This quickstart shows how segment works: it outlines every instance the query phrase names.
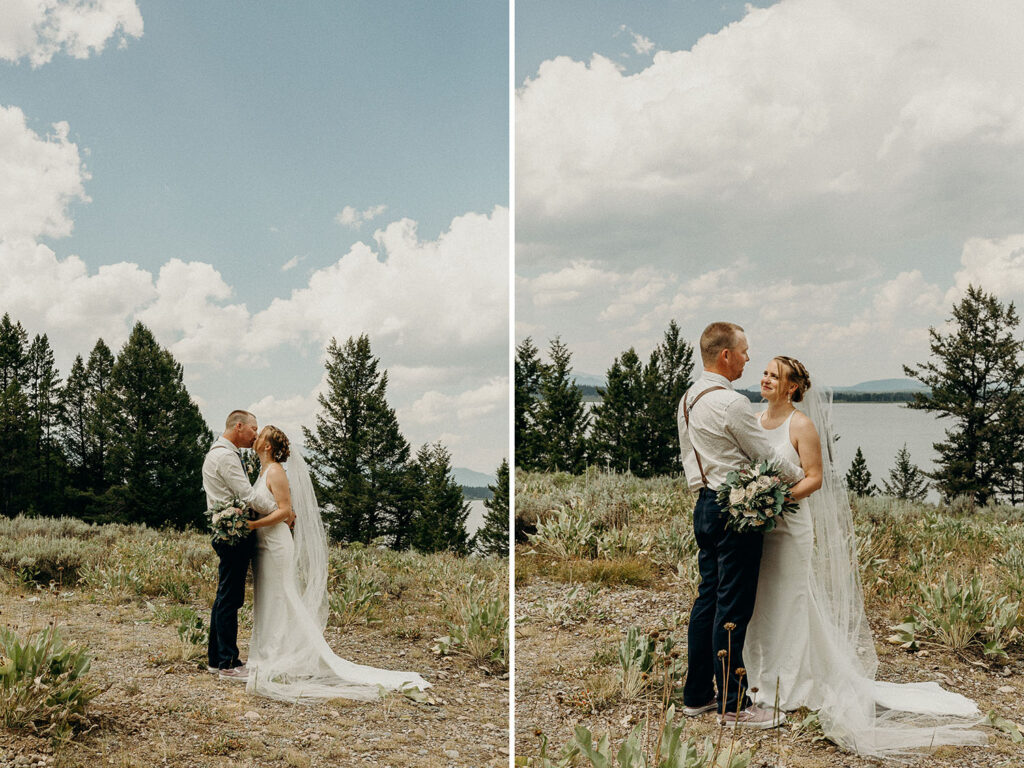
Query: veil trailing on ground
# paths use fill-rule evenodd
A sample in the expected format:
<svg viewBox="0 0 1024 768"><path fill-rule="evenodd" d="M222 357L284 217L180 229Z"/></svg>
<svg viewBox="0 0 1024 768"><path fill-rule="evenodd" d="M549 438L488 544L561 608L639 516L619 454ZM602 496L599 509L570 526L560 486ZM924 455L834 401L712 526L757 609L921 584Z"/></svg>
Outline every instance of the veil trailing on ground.
<svg viewBox="0 0 1024 768"><path fill-rule="evenodd" d="M379 697L381 689L394 690L410 687L425 689L431 685L415 672L380 669L355 663L336 656L323 636L328 616L327 568L328 556L327 539L308 469L300 453L296 450L290 457L286 468L293 510L296 516L293 535L283 523L264 528L257 557L257 575L254 596L254 622L250 652L248 691L280 700L305 703L334 698L373 700ZM264 481L259 492L270 493Z"/></svg>
<svg viewBox="0 0 1024 768"><path fill-rule="evenodd" d="M975 703L962 695L944 690L935 682L896 684L874 680L878 662L864 608L852 514L846 486L835 465L835 435L831 421L832 391L811 388L798 407L814 422L821 442L823 477L822 487L806 499L815 534L810 577L811 609L819 611L824 636L815 640L827 646L814 655L826 661L826 669L816 670L823 693L818 718L826 735L846 749L866 756L893 757L918 755L918 749L943 745L968 745L988 743L985 734L971 727L982 719Z"/></svg>

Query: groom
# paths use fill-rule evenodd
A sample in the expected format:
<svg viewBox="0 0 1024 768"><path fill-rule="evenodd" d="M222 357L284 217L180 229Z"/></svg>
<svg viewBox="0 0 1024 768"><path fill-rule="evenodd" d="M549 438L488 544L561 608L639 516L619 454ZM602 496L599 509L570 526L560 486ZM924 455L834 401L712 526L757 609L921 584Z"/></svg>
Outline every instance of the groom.
<svg viewBox="0 0 1024 768"><path fill-rule="evenodd" d="M226 679L242 682L247 681L248 671L240 660L237 642L237 612L244 602L246 576L253 557L257 540L255 536L249 536L237 543L213 540L212 545L219 558L219 576L218 587L211 613L208 652L208 671ZM214 443L207 454L202 468L203 484L209 508L237 497L242 503L255 508L260 512L269 512L274 510L259 508L255 501L256 493L249 481L242 464L240 449L252 447L258 431L256 417L247 411L235 410L227 416L224 433Z"/></svg>
<svg viewBox="0 0 1024 768"><path fill-rule="evenodd" d="M734 323L716 322L706 327L699 341L704 372L681 400L677 418L683 463L689 488L700 489L693 515L695 537L699 550L700 581L688 628L688 671L684 689L684 715L693 716L717 708L721 722L768 729L779 723L775 711L754 706L746 693L746 683L735 671L744 667L742 654L747 627L753 613L763 541L762 533L740 533L725 527L725 514L717 500L716 489L725 482L726 474L756 459L769 458L778 463L787 482L804 477L801 468L775 455L761 431L747 397L736 392L732 383L740 378L749 359L747 338L742 328Z"/></svg>

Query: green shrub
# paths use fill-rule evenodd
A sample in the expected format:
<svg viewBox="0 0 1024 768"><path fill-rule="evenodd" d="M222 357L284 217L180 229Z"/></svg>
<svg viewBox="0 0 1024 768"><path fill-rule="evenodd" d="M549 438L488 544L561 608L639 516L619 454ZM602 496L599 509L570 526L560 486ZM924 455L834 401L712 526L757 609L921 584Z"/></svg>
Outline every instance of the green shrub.
<svg viewBox="0 0 1024 768"><path fill-rule="evenodd" d="M89 725L86 715L87 705L102 690L83 679L89 669L91 660L86 650L64 644L52 628L43 631L25 641L10 630L0 631L0 717L7 728L27 731L59 741L69 739L75 730L87 729Z"/></svg>
<svg viewBox="0 0 1024 768"><path fill-rule="evenodd" d="M449 635L437 639L433 650L443 656L456 651L465 654L479 662L488 663L500 671L508 670L509 636L509 613L507 583L499 580L484 582L473 577L455 594L446 598L447 609L454 618L448 622Z"/></svg>
<svg viewBox="0 0 1024 768"><path fill-rule="evenodd" d="M341 580L333 585L329 594L330 618L331 623L337 626L346 626L360 619L369 621L375 608L381 601L383 589L380 578L349 568Z"/></svg>

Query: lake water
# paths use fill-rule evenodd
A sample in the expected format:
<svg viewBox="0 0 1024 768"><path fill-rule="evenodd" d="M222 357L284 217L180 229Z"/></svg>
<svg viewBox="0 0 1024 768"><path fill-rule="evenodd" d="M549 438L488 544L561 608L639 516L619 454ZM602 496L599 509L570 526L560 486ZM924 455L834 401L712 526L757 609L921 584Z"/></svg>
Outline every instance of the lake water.
<svg viewBox="0 0 1024 768"><path fill-rule="evenodd" d="M466 530L471 537L476 532L483 526L486 510L483 500L469 500L470 510L466 522Z"/></svg>
<svg viewBox="0 0 1024 768"><path fill-rule="evenodd" d="M840 438L836 444L838 467L844 476L852 463L857 447L861 448L873 481L881 489L883 479L888 479L890 469L895 465L895 455L905 442L910 455L910 461L925 471L931 471L938 456L931 445L944 439L944 430L953 424L949 419L940 419L931 412L910 409L900 403L834 403L833 408L833 425ZM937 501L939 497L934 490L929 492L928 500Z"/></svg>

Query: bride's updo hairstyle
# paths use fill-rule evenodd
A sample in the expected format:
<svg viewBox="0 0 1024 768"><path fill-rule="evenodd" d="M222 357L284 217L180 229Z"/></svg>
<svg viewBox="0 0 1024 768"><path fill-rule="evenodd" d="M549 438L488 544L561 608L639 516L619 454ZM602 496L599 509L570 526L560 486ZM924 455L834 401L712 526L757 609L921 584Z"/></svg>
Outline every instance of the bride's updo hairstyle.
<svg viewBox="0 0 1024 768"><path fill-rule="evenodd" d="M263 430L261 435L268 443L271 450L271 454L274 461L281 463L286 462L290 454L290 442L286 435L279 429L272 425L268 425Z"/></svg>
<svg viewBox="0 0 1024 768"><path fill-rule="evenodd" d="M800 402L803 398L804 393L811 388L811 379L805 366L794 358L786 356L775 356L774 360L780 365L781 378L785 385L796 384L797 388L793 393L791 398L792 402Z"/></svg>

